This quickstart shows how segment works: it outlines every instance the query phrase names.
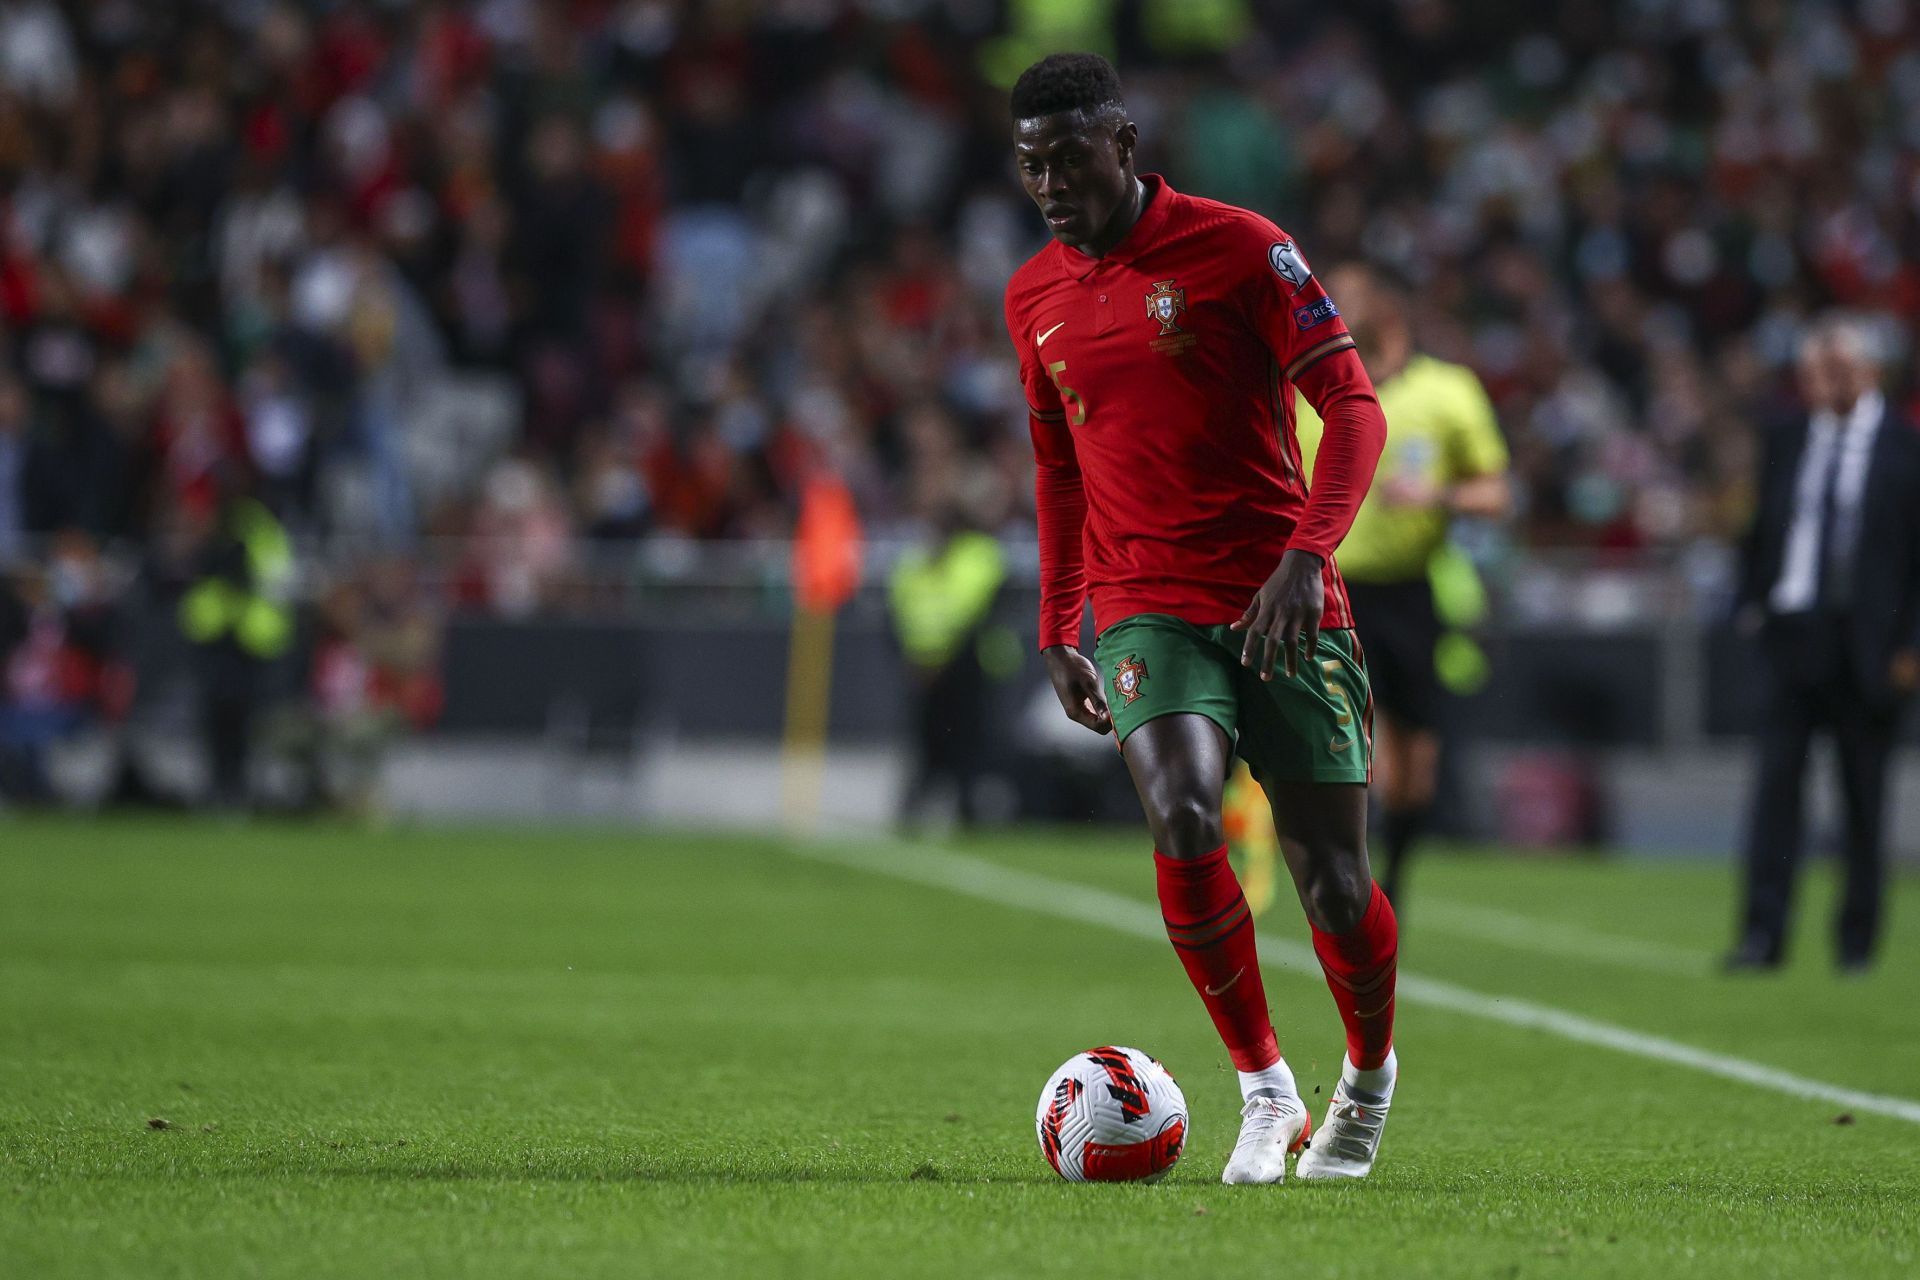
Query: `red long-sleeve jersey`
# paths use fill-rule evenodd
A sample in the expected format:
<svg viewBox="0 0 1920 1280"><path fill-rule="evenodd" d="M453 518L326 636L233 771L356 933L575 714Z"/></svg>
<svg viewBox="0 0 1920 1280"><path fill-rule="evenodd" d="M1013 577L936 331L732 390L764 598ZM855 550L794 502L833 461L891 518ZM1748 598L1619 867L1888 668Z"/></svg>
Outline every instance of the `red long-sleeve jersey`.
<svg viewBox="0 0 1920 1280"><path fill-rule="evenodd" d="M1333 556L1369 486L1387 431L1377 398L1339 313L1290 237L1255 212L1175 192L1159 175L1147 175L1148 205L1123 242L1098 260L1053 242L1018 269L1005 290L1005 319L1020 361L1035 456L1042 590L1039 645L1077 644L1089 589L1098 630L1140 612L1168 613L1200 626L1236 621L1288 549L1304 549L1324 558L1325 628L1351 627L1350 605ZM1297 386L1327 425L1311 482L1304 474L1294 428L1292 387Z"/></svg>

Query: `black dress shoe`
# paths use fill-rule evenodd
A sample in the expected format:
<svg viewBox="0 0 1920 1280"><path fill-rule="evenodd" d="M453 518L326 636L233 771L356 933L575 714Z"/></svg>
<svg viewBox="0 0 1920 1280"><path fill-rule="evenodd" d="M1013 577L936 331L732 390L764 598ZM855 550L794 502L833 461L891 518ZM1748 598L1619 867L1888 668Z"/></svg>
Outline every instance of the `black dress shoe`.
<svg viewBox="0 0 1920 1280"><path fill-rule="evenodd" d="M1782 962L1781 947L1761 937L1750 937L1745 939L1723 958L1722 967L1725 972L1732 973L1772 971L1779 968Z"/></svg>

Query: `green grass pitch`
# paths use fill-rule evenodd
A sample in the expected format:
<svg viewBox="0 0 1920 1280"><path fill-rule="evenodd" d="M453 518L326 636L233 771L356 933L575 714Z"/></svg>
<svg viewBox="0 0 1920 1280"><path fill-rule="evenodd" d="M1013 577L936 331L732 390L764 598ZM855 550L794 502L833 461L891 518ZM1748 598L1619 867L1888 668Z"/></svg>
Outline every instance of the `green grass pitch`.
<svg viewBox="0 0 1920 1280"><path fill-rule="evenodd" d="M1223 1054L1165 943L788 853L777 840L593 832L357 830L343 827L11 820L0 822L0 1276L1347 1276L1909 1276L1920 1274L1920 1126L1409 1001L1401 1009L1402 1083L1377 1176L1364 1185L1225 1188L1218 1184L1239 1101ZM1835 979L1824 938L1828 883L1816 876L1791 970L1775 980L1723 980L1709 970L1729 920L1729 876L1720 868L1455 856L1422 867L1403 942L1403 969L1493 995L1523 998L1859 1090L1920 1099L1920 927L1908 879L1884 965L1857 983ZM1192 1104L1193 1140L1175 1175L1157 1186L1068 1186L1037 1154L1030 1118L1041 1083L1069 1053L1106 1040L1141 1045L1170 1065ZM1139 835L1031 832L963 843L968 855L1149 900L1151 876ZM1308 1093L1331 1086L1340 1027L1318 976L1273 970L1267 983L1282 1041ZM1289 899L1262 921L1273 938L1305 938Z"/></svg>

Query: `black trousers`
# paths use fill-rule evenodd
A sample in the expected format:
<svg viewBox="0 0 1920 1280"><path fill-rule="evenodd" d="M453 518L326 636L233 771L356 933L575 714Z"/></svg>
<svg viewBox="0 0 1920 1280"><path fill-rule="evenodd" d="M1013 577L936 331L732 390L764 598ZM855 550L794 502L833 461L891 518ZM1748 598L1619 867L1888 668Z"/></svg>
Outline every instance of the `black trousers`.
<svg viewBox="0 0 1920 1280"><path fill-rule="evenodd" d="M936 787L948 782L955 788L960 823L971 827L977 818L975 790L985 767L988 745L987 707L988 683L970 636L959 652L944 668L918 670L913 708L915 756L902 808L902 819L910 819L929 801Z"/></svg>
<svg viewBox="0 0 1920 1280"><path fill-rule="evenodd" d="M211 798L214 804L225 806L245 805L249 797L248 776L255 716L262 692L264 665L226 638L199 648L201 734L211 771Z"/></svg>
<svg viewBox="0 0 1920 1280"><path fill-rule="evenodd" d="M1805 846L1805 782L1815 733L1829 733L1835 743L1844 815L1842 850L1845 885L1835 925L1838 953L1842 960L1864 961L1872 956L1880 929L1886 870L1884 831L1888 775L1901 707L1865 690L1848 659L1845 624L1810 620L1777 622L1767 637L1768 693L1766 719L1758 740L1758 769L1746 858L1745 935L1778 956L1784 948L1794 887Z"/></svg>

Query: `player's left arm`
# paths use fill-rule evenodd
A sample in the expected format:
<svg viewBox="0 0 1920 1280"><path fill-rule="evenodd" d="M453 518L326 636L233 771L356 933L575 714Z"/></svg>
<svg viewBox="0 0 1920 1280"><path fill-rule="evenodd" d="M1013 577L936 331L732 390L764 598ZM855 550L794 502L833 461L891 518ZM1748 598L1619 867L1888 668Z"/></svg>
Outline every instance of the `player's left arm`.
<svg viewBox="0 0 1920 1280"><path fill-rule="evenodd" d="M1233 627L1245 633L1241 662L1270 680L1276 655L1290 678L1297 672L1297 654L1314 655L1325 607L1322 569L1347 533L1370 486L1386 437L1387 426L1370 378L1337 309L1290 238L1264 222L1250 224L1271 237L1253 251L1241 294L1247 318L1272 352L1285 382L1296 386L1323 422L1307 503L1279 564Z"/></svg>
<svg viewBox="0 0 1920 1280"><path fill-rule="evenodd" d="M1512 512L1514 499L1509 453L1491 401L1477 375L1463 367L1456 367L1445 440L1450 472L1454 478L1441 498L1451 514L1495 520L1505 519Z"/></svg>

